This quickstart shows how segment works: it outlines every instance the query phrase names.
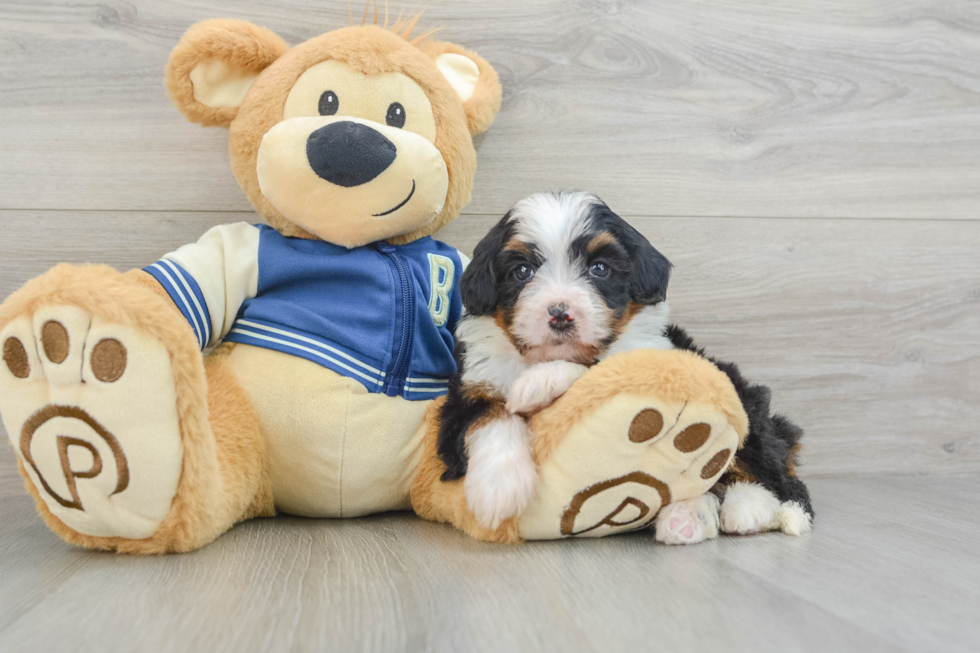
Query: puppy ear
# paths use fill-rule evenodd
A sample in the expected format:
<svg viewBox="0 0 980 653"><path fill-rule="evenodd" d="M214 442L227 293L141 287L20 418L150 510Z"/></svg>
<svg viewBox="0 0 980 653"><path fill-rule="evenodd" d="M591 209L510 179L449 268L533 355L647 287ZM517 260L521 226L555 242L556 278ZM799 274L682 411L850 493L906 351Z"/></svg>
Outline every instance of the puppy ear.
<svg viewBox="0 0 980 653"><path fill-rule="evenodd" d="M634 302L651 305L656 304L665 300L672 265L668 259L650 244L647 239L629 224L624 222L626 229L624 242L633 264L633 275L631 281L631 294Z"/></svg>
<svg viewBox="0 0 980 653"><path fill-rule="evenodd" d="M502 90L497 73L486 60L475 53L453 43L424 40L416 45L435 61L437 67L447 80L462 102L471 136L478 134L489 128L500 109Z"/></svg>
<svg viewBox="0 0 980 653"><path fill-rule="evenodd" d="M665 300L672 265L666 257L653 247L651 243L631 225L615 213L599 200L595 210L594 220L611 230L621 245L626 249L632 265L631 290L631 300L641 304L652 305Z"/></svg>
<svg viewBox="0 0 980 653"><path fill-rule="evenodd" d="M165 82L171 99L188 120L207 126L228 127L235 117L247 91L261 72L286 52L290 48L280 37L268 30L244 21L225 19L213 19L194 24L185 34L171 53L166 69Z"/></svg>
<svg viewBox="0 0 980 653"><path fill-rule="evenodd" d="M473 259L466 268L460 280L460 289L463 305L469 315L479 316L492 314L496 309L498 301L496 270L494 260L512 234L511 215L509 211L475 247Z"/></svg>

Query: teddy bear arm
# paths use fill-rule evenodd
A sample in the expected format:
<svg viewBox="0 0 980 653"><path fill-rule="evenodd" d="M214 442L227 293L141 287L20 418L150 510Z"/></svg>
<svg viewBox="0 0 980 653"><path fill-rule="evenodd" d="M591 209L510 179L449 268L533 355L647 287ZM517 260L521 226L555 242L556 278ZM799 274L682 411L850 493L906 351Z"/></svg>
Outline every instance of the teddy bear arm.
<svg viewBox="0 0 980 653"><path fill-rule="evenodd" d="M150 291L164 299L173 307L175 311L180 311L173 302L171 297L157 280L152 275L141 269L132 269L124 273L124 277Z"/></svg>

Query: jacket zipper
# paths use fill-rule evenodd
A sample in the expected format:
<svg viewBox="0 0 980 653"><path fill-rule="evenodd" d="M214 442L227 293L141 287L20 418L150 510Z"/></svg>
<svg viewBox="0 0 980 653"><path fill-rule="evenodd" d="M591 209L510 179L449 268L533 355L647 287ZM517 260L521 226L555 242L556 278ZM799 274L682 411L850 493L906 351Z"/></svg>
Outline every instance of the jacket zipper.
<svg viewBox="0 0 980 653"><path fill-rule="evenodd" d="M405 379L407 375L406 367L408 362L411 346L411 339L414 328L414 298L410 281L404 262L396 252L396 248L388 243L379 243L378 249L384 254L396 272L396 277L400 287L400 301L397 307L395 328L401 327L395 351L386 373L382 391L386 396L397 396L402 393Z"/></svg>

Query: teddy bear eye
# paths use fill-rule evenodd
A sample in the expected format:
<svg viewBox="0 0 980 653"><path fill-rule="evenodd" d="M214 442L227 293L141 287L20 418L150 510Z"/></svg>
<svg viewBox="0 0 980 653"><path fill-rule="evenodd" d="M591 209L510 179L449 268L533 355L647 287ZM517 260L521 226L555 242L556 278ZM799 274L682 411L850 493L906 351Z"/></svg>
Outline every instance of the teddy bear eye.
<svg viewBox="0 0 980 653"><path fill-rule="evenodd" d="M318 109L320 115L325 116L335 115L339 108L339 101L337 96L333 91L329 90L321 94Z"/></svg>
<svg viewBox="0 0 980 653"><path fill-rule="evenodd" d="M398 128L402 128L406 121L406 115L404 107L400 103L396 102L389 105L386 116L386 121L387 125Z"/></svg>

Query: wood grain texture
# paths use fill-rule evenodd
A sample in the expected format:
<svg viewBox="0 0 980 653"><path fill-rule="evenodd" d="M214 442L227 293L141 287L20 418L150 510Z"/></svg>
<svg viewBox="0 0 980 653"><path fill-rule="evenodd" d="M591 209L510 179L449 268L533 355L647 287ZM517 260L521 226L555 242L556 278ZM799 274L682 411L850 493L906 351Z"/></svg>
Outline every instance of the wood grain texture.
<svg viewBox="0 0 980 653"><path fill-rule="evenodd" d="M728 537L686 549L655 546L648 534L514 547L487 545L403 513L342 521L281 518L245 523L197 553L143 560L70 548L45 528L24 492L11 448L0 446L0 651L282 651L286 650L441 651L974 651L980 649L980 564L975 552L980 525L980 161L980 3L964 0L659 1L593 0L430 0L422 25L447 25L438 37L471 46L495 65L504 85L503 108L493 128L477 142L481 165L468 212L439 235L466 253L514 201L536 190L575 186L596 192L637 225L676 265L669 293L673 316L715 355L738 362L748 377L773 387L775 405L807 429L804 468L819 518L811 536ZM0 6L0 299L59 261L140 267L226 221L257 220L230 173L225 132L187 124L166 98L161 75L169 51L192 22L221 15L252 20L296 43L348 22L344 0L103 0L5 0Z"/></svg>
<svg viewBox="0 0 980 653"><path fill-rule="evenodd" d="M8 444L7 438L4 436L2 445L0 445L0 498L10 496L19 497L26 496L26 492L23 485L23 482L17 470L17 461L14 451ZM0 426L0 433L5 433L1 424Z"/></svg>
<svg viewBox="0 0 980 653"><path fill-rule="evenodd" d="M668 294L674 320L686 328L712 355L739 363L748 378L772 387L775 407L795 419L807 432L803 467L809 475L881 472L947 472L980 470L980 253L980 222L935 221L678 218L635 217L630 219L675 265ZM144 266L162 254L199 237L208 227L230 220L255 220L255 214L0 211L0 297L57 262L107 262L121 269ZM448 226L439 236L467 253L498 218L467 214Z"/></svg>
<svg viewBox="0 0 980 653"><path fill-rule="evenodd" d="M582 187L599 193L626 214L668 216L897 217L977 219L980 199L980 4L967 0L815 0L805 3L699 1L625 2L621 0L508 0L492 3L431 0L422 24L446 27L439 36L472 46L497 67L504 85L504 105L498 121L480 142L480 167L470 212L498 214L529 192L555 187ZM229 15L267 25L293 44L348 22L345 1L279 0L155 0L78 3L54 0L5 0L0 9L0 208L248 211L229 169L224 131L188 125L169 103L161 81L167 54L192 21Z"/></svg>
<svg viewBox="0 0 980 653"><path fill-rule="evenodd" d="M974 551L980 516L975 500L980 484L976 476L821 479L811 483L819 517L812 534L796 539L779 534L723 538L690 547L660 547L645 533L601 539L512 546L478 543L448 528L402 514L347 520L266 519L241 525L196 553L144 559L83 551L63 544L41 524L27 498L0 498L0 649L12 651L283 651L304 650L411 651L852 651L967 652L980 647L980 563Z"/></svg>

